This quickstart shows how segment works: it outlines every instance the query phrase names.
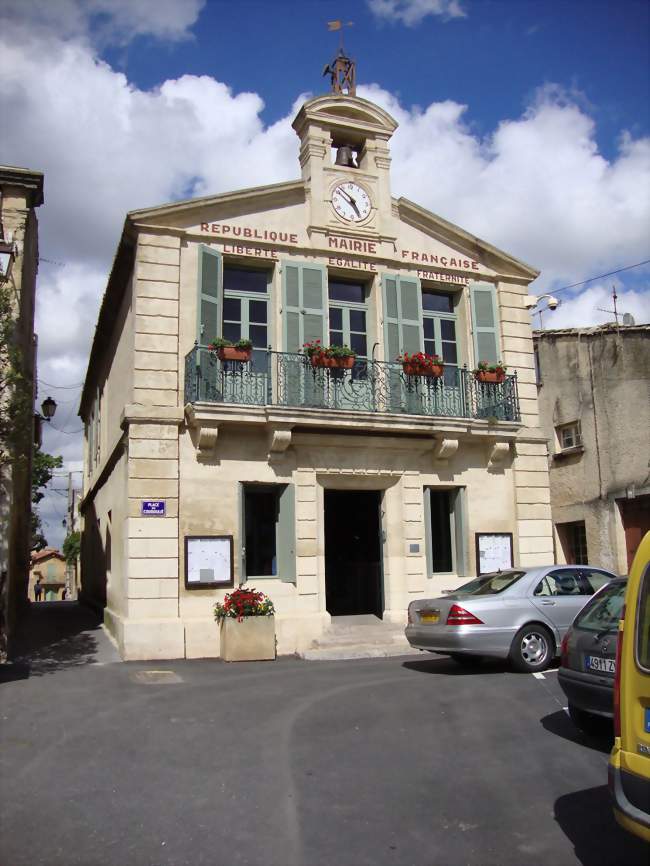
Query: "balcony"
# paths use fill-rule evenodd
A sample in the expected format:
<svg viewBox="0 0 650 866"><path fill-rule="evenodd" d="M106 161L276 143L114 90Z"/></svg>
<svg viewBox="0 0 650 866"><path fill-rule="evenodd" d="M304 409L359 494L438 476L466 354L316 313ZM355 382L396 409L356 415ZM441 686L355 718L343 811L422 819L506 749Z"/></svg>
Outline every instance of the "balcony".
<svg viewBox="0 0 650 866"><path fill-rule="evenodd" d="M351 370L313 367L306 355L261 350L255 351L250 363L222 362L206 347L196 345L185 359L185 404L201 402L257 407L289 407L356 412L518 422L520 417L516 375L507 375L503 383L479 383L467 368L446 368L444 379L405 375L401 364L357 358Z"/></svg>

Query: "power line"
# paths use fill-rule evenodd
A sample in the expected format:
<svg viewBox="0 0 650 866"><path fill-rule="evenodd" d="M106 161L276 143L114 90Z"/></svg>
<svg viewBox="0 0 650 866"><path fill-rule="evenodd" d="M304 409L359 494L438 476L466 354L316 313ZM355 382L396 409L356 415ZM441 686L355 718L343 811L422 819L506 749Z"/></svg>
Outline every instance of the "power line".
<svg viewBox="0 0 650 866"><path fill-rule="evenodd" d="M56 385L48 383L41 379L36 380L41 384L46 386L52 388L63 390L74 390L82 387L84 383L81 382L75 385L70 385L66 386Z"/></svg>
<svg viewBox="0 0 650 866"><path fill-rule="evenodd" d="M650 259L638 263L624 267L608 273L590 278L558 289L554 289L552 293L555 295L559 293L588 283L596 280L605 278L622 272L642 266L646 264L650 263Z"/></svg>

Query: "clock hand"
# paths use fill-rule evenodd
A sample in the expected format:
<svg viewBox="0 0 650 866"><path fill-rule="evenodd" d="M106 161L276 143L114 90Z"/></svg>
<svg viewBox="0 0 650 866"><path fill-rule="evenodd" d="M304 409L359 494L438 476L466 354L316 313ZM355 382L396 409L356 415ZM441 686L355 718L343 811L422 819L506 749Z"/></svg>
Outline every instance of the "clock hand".
<svg viewBox="0 0 650 866"><path fill-rule="evenodd" d="M349 202L359 217L361 216L360 212L356 203L356 199L344 190L341 188L340 192Z"/></svg>

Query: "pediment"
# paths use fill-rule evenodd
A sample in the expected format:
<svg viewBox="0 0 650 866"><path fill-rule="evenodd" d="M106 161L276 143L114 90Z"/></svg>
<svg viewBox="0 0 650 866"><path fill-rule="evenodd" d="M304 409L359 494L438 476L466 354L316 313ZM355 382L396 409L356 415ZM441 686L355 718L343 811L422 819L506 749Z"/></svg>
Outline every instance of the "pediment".
<svg viewBox="0 0 650 866"><path fill-rule="evenodd" d="M311 99L302 106L292 124L298 135L302 137L304 129L310 125L323 126L334 131L354 131L358 134L386 138L391 137L398 125L394 118L381 108L368 100L354 96L330 94Z"/></svg>

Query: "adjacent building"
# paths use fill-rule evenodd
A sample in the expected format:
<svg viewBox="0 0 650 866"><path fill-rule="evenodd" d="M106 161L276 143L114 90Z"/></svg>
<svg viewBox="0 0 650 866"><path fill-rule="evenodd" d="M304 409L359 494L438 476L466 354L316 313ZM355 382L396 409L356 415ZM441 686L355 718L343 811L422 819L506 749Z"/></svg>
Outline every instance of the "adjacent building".
<svg viewBox="0 0 650 866"><path fill-rule="evenodd" d="M48 601L63 600L67 595L66 563L65 558L59 550L52 548L44 548L43 550L33 553L31 559L31 566L29 576L28 596L30 600L36 600L35 587L38 581L41 591L39 600Z"/></svg>
<svg viewBox="0 0 650 866"><path fill-rule="evenodd" d="M104 608L105 624L127 659L219 656L219 638L212 607L233 586L245 582L268 593L276 604L278 652L299 652L328 630L334 616L357 616L404 624L409 601L457 585L470 575L514 562L529 565L553 561L553 545L546 435L539 425L531 321L522 301L538 271L409 200L391 195L389 142L398 124L382 108L354 95L333 93L306 101L295 118L301 177L297 180L148 208L127 214L100 312L81 403L85 437L81 598ZM357 358L349 370L314 365L303 349L319 339L321 345L351 346ZM403 352L439 354L446 364L441 379L421 374L397 360ZM253 343L250 361L221 360L209 347L219 338ZM508 365L504 381L484 385L472 373L479 361Z"/></svg>
<svg viewBox="0 0 650 866"><path fill-rule="evenodd" d="M31 465L34 436L34 415L33 410L36 343L34 332L35 291L38 266L38 226L36 210L43 202L43 173L23 168L0 165L0 414L0 660L4 660L17 617L26 603L30 556Z"/></svg>
<svg viewBox="0 0 650 866"><path fill-rule="evenodd" d="M556 535L558 560L570 563L586 562L626 574L642 536L650 529L650 325L608 325L598 327L537 331L534 335L538 372L540 417L550 443L550 469L552 516Z"/></svg>

